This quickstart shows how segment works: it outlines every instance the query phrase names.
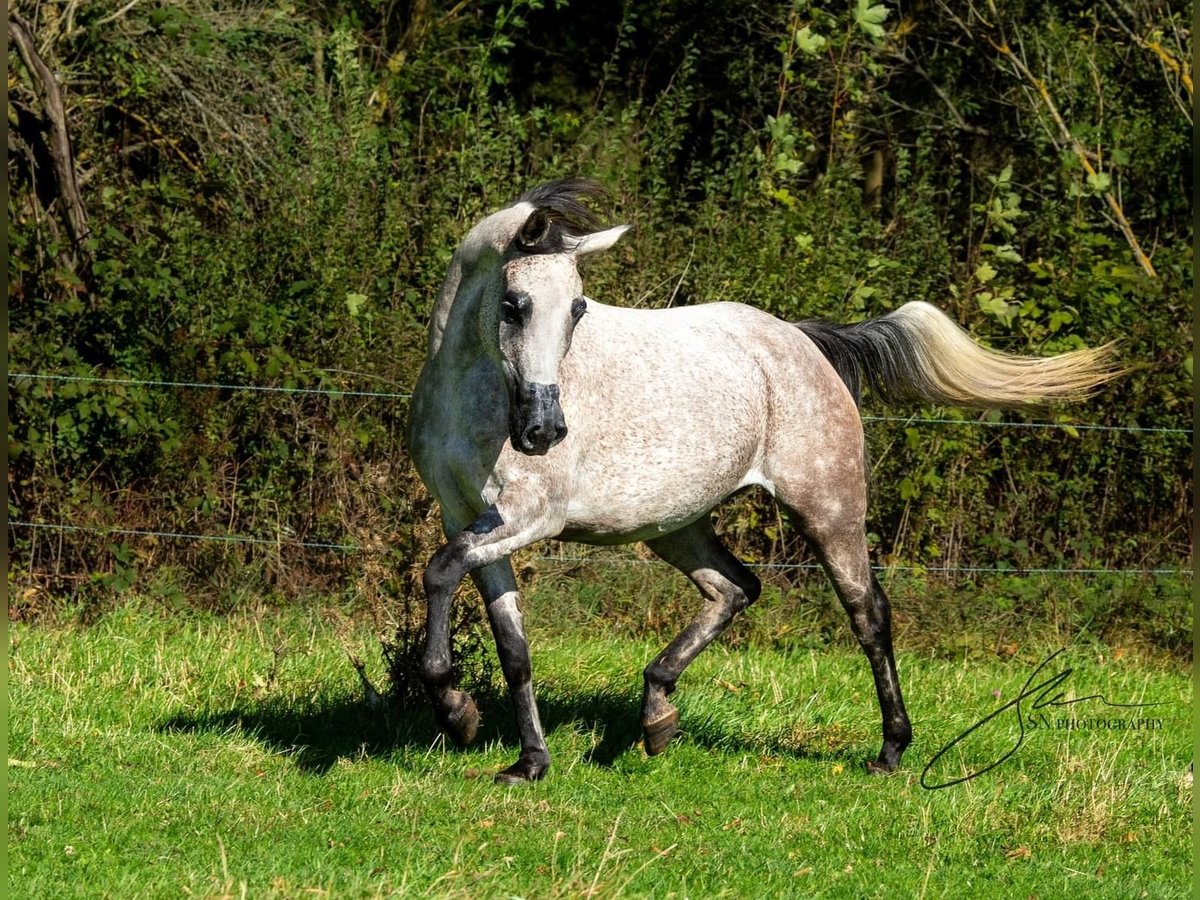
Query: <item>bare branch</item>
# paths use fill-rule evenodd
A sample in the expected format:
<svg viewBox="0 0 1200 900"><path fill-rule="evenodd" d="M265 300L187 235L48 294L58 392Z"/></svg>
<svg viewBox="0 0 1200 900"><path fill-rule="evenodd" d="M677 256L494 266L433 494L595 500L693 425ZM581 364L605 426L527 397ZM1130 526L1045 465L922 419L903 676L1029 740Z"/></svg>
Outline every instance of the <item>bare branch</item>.
<svg viewBox="0 0 1200 900"><path fill-rule="evenodd" d="M1011 49L1007 43L996 44L990 37L984 36L990 45L1012 64L1013 68L1034 88L1058 129L1060 138L1073 150L1088 176L1097 176L1097 171L1091 164L1088 151L1069 130L1050 94L1044 81L1035 77L1025 63ZM1131 249L1136 259L1149 277L1156 278L1157 274L1151 262L1142 249L1115 195L1110 190L1103 190L1103 195Z"/></svg>
<svg viewBox="0 0 1200 900"><path fill-rule="evenodd" d="M982 136L991 135L988 129L968 123L963 117L948 94L941 88L921 65L904 50L893 50L890 55L895 59L911 67L913 71L925 80L945 106L957 128L965 132Z"/></svg>
<svg viewBox="0 0 1200 900"><path fill-rule="evenodd" d="M135 7L142 0L131 0L126 5L115 12L97 21L94 26L101 26L115 21L123 16Z"/></svg>
<svg viewBox="0 0 1200 900"><path fill-rule="evenodd" d="M995 22L994 26L968 1L971 17L982 23L987 30L981 37L1008 62L1026 85L1032 88L1052 119L1062 143L1071 149L1089 177L1099 174L1091 162L1097 156L1081 144L1070 131L1048 90L1045 81L1034 76L1023 57L1014 52L1004 34L1002 23L992 0L988 0L989 11ZM1157 274L1150 260L1143 250L1116 196L1109 190L1102 190L1102 194L1118 225L1139 264L1149 277L1156 278ZM939 0L939 7L969 38L976 39L980 36L951 9L945 0ZM1001 39L998 43L987 31L996 28ZM1020 47L1020 35L1017 40Z"/></svg>
<svg viewBox="0 0 1200 900"><path fill-rule="evenodd" d="M43 113L50 126L49 148L57 183L58 193L64 208L64 218L72 241L77 246L89 235L89 229L85 207L80 196L71 142L61 93L55 76L39 54L31 30L20 17L12 15L8 22L10 36L32 78L43 109Z"/></svg>

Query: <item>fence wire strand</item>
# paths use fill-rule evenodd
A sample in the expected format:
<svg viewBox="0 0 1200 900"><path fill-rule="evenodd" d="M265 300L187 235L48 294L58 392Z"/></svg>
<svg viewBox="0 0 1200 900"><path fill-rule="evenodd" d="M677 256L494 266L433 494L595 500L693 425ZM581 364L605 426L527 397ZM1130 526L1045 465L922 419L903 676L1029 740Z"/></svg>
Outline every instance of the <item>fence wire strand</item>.
<svg viewBox="0 0 1200 900"><path fill-rule="evenodd" d="M412 393L345 389L292 387L211 382L171 381L19 372L8 374L8 380L68 384L112 385L169 389L214 390L395 400L411 400ZM9 522L9 528L87 533L298 548L356 553L362 549L359 545L296 540L288 538L263 538L246 535L221 535L139 529L78 526L61 523L14 521ZM1108 425L973 419L863 415L864 422L1022 428L1026 429L1192 435L1192 428L1152 426L1112 426ZM963 566L875 565L873 569L880 572L903 571L978 574L1084 574L1192 575L1192 569L1172 568L1128 569L1052 567L1012 568ZM636 558L580 556L543 556L536 557L539 561L580 564L628 565L653 562ZM816 570L821 568L817 563L754 563L751 568L774 570Z"/></svg>
<svg viewBox="0 0 1200 900"><path fill-rule="evenodd" d="M197 534L193 533L134 529L115 527L109 528L52 523L17 521L9 521L10 528L21 528L88 533L104 535L121 535L175 539L274 546L279 547L294 547L355 552L361 549L358 545L300 541L287 538L264 538L242 535Z"/></svg>
<svg viewBox="0 0 1200 900"><path fill-rule="evenodd" d="M101 384L177 389L217 390L339 397L354 397L401 400L411 400L412 393L272 386L209 382L165 381L35 373L9 373L9 379L62 383ZM1079 424L1070 423L1003 421L991 421L983 419L959 419L945 418L863 415L862 420L869 422L880 422L1014 428L1136 433L1151 433L1192 435L1193 429L1161 426L1115 426L1085 423Z"/></svg>
<svg viewBox="0 0 1200 900"><path fill-rule="evenodd" d="M284 538L272 539L241 535L220 535L71 525L59 523L38 523L10 520L9 527L98 534L177 539L327 550L355 553L364 549L358 545L300 541ZM875 571L884 572L902 571L947 573L1029 575L1040 574L1089 574L1184 575L1191 576L1193 570L1180 568L1122 569L1107 568L938 566L932 565L889 564L871 566ZM657 560L615 556L561 556L540 555L533 557L538 561L555 563L621 565L652 564ZM815 563L747 563L748 568L767 570L818 570L822 567Z"/></svg>
<svg viewBox="0 0 1200 900"><path fill-rule="evenodd" d="M259 385L231 384L211 382L154 381L120 378L109 378L31 373L10 373L9 380L22 379L47 382L89 384L106 384L126 386L139 386L160 388L237 391L341 397L358 397L392 399L411 399L411 393L380 392L374 391L290 387Z"/></svg>

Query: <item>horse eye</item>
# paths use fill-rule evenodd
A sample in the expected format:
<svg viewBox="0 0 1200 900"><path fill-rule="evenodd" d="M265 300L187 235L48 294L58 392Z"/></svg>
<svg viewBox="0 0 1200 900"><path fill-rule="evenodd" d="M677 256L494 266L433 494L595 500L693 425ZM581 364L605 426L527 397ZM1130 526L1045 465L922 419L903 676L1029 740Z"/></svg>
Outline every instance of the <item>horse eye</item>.
<svg viewBox="0 0 1200 900"><path fill-rule="evenodd" d="M571 311L572 318L577 321L586 313L587 309L586 300L582 297L578 297L573 300Z"/></svg>
<svg viewBox="0 0 1200 900"><path fill-rule="evenodd" d="M509 293L502 300L501 309L503 321L511 325L518 325L522 324L527 315L531 302L527 297Z"/></svg>

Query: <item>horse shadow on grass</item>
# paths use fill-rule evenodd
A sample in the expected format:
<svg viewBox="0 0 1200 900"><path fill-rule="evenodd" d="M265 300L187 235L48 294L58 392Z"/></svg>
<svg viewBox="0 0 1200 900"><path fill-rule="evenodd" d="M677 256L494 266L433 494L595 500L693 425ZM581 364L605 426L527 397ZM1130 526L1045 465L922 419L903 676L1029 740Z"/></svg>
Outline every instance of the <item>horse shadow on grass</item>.
<svg viewBox="0 0 1200 900"><path fill-rule="evenodd" d="M441 739L430 708L370 709L358 696L345 696L308 709L268 698L220 712L175 715L159 724L159 730L168 733L217 734L238 732L258 741L271 751L288 755L300 771L322 776L340 760L367 757L386 757L403 750L427 750ZM540 714L547 735L562 727L591 730L598 738L583 761L607 769L642 738L637 699L617 692L594 691L560 696L550 692L538 699ZM826 750L776 741L750 740L708 721L697 722L692 729L683 721L684 740L716 750L846 762L856 759L851 749ZM473 747L459 751L468 755L475 748L496 742L517 752L519 743L508 699L491 693L476 695L483 721Z"/></svg>

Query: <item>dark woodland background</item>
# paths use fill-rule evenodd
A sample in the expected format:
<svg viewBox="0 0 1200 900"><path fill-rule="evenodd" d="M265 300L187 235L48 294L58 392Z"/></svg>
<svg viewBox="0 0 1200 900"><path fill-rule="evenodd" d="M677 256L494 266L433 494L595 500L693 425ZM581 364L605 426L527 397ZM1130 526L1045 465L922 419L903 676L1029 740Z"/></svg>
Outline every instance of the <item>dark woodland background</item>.
<svg viewBox="0 0 1200 900"><path fill-rule="evenodd" d="M407 393L423 359L426 320L452 251L471 224L537 182L574 173L603 181L613 196L603 214L635 231L584 273L589 295L609 303L655 306L739 299L785 317L861 321L915 299L934 302L992 347L1043 355L1117 339L1131 372L1084 406L990 419L1189 429L1192 391L1192 109L1190 4L1151 0L820 2L440 2L436 0L99 2L10 3L8 110L10 373ZM232 606L250 597L403 595L437 535L429 500L405 457L405 399L9 378L9 518L85 530L10 529L12 612L31 615L62 601L103 606L131 590L173 601ZM872 543L881 562L930 567L1154 569L1191 566L1191 433L1059 430L868 420L873 469ZM751 561L802 560L801 549L764 498L751 496L722 510L719 527ZM125 535L107 529L262 537L268 544L245 544ZM888 410L865 399L865 415L964 418L954 410ZM1153 620L1164 592L1148 582L1138 614ZM358 545L358 552L299 547L297 542Z"/></svg>

